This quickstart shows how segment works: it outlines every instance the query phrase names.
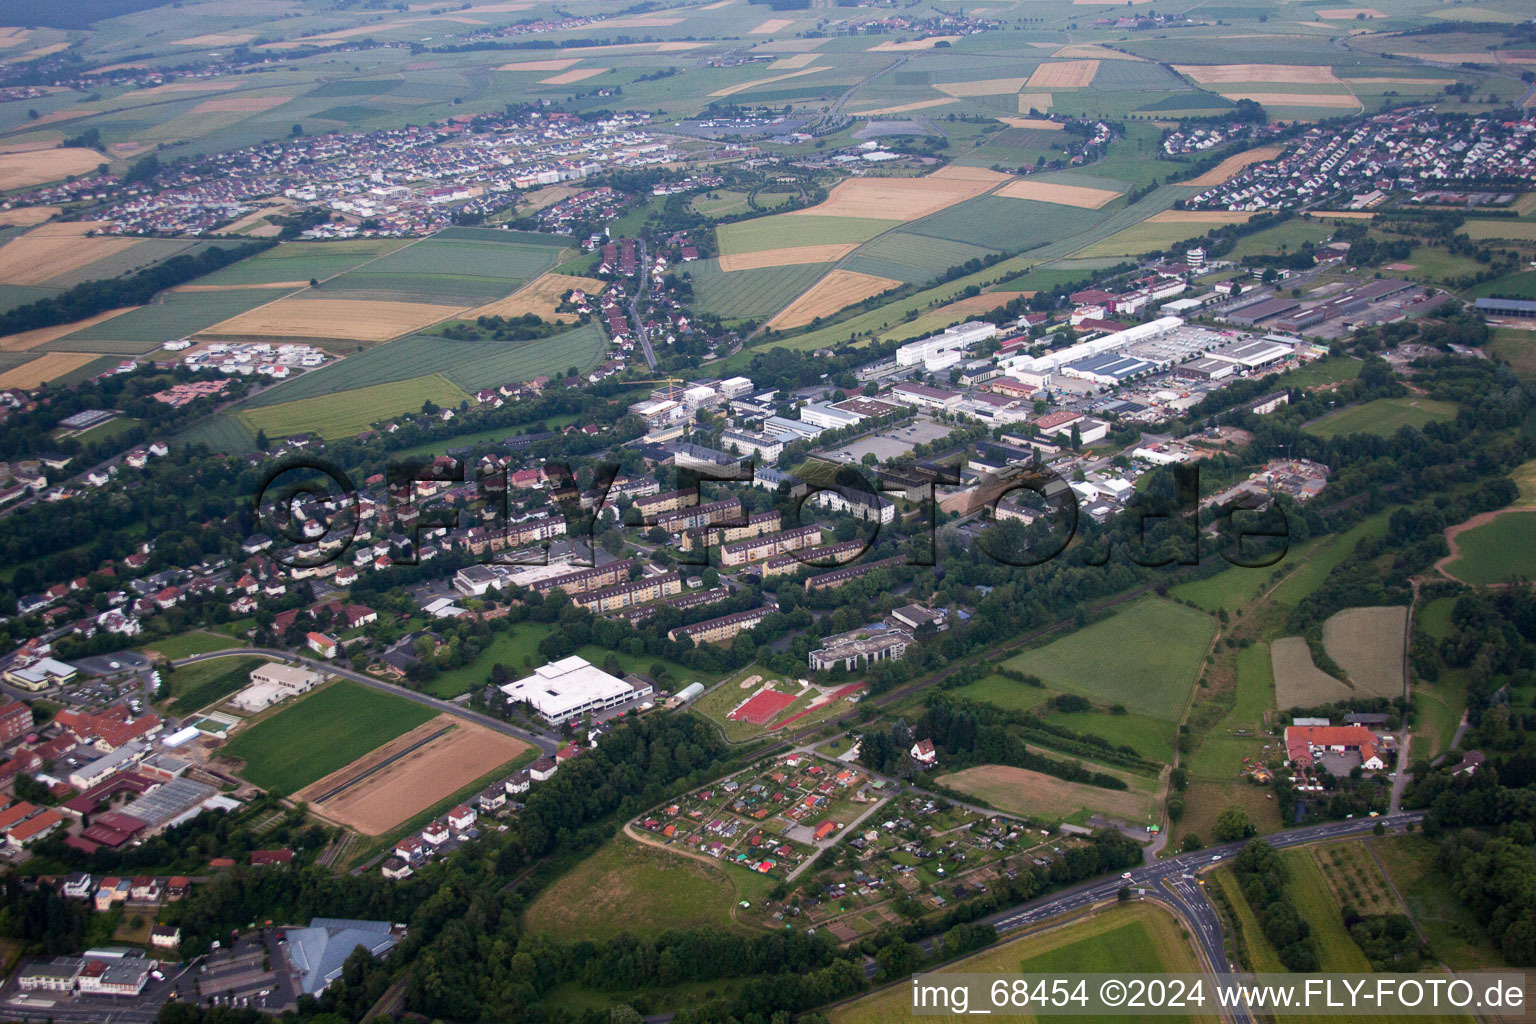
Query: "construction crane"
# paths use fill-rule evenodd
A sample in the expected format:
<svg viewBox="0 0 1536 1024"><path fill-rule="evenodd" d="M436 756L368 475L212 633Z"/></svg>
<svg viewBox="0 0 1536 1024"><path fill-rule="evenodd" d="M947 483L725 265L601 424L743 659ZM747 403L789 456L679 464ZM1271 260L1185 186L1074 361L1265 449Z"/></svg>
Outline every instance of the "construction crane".
<svg viewBox="0 0 1536 1024"><path fill-rule="evenodd" d="M648 384L664 384L668 385L666 400L677 400L675 391L679 390L678 385L685 384L687 380L680 378L662 378L658 379L650 379L626 381L622 383L635 385Z"/></svg>

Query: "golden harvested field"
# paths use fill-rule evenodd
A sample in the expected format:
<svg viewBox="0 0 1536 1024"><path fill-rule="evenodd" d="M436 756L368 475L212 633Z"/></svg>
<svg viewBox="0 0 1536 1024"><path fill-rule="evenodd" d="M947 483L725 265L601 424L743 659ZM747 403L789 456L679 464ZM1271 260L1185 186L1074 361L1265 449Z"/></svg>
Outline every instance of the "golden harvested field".
<svg viewBox="0 0 1536 1024"><path fill-rule="evenodd" d="M854 178L845 180L833 187L826 200L816 206L791 212L787 216L805 215L883 219L915 220L987 192L1000 183L1010 180L1008 176L986 171L986 177L977 176L983 169L971 168L946 174L943 170L921 178Z"/></svg>
<svg viewBox="0 0 1536 1024"><path fill-rule="evenodd" d="M487 23L478 19L449 15L432 16L401 19L339 30L292 40L261 44L264 49L292 49L312 45L326 45L361 35L366 35L422 23L443 22L480 26Z"/></svg>
<svg viewBox="0 0 1536 1024"><path fill-rule="evenodd" d="M1283 150L1281 146L1260 147L1228 157L1212 169L1184 183L1192 186L1207 187L1224 183L1252 164L1278 157Z"/></svg>
<svg viewBox="0 0 1536 1024"><path fill-rule="evenodd" d="M709 97L725 97L756 88L763 85L814 73L829 69L820 67L807 67L802 69L760 79L753 80L713 91L709 93Z"/></svg>
<svg viewBox="0 0 1536 1024"><path fill-rule="evenodd" d="M761 23L754 28L748 31L748 35L768 35L781 31L794 23L793 19L778 18L780 19L769 19Z"/></svg>
<svg viewBox="0 0 1536 1024"><path fill-rule="evenodd" d="M8 61L17 63L31 61L63 51L69 47L69 43L59 42L34 49L18 57L9 58Z"/></svg>
<svg viewBox="0 0 1536 1024"><path fill-rule="evenodd" d="M1016 93L1030 81L1026 78L1017 77L946 83L936 83L933 87L949 96L962 98Z"/></svg>
<svg viewBox="0 0 1536 1024"><path fill-rule="evenodd" d="M295 797L308 803L321 816L369 835L381 835L440 802L529 749L528 743L449 714L441 714L301 790Z"/></svg>
<svg viewBox="0 0 1536 1024"><path fill-rule="evenodd" d="M806 67L818 59L819 55L811 52L807 52L777 59L768 65L768 70L774 71L798 69Z"/></svg>
<svg viewBox="0 0 1536 1024"><path fill-rule="evenodd" d="M1097 60L1075 60L1055 63L1045 63L1036 68L1027 81L1027 87L1035 89L1080 88L1090 86L1101 63Z"/></svg>
<svg viewBox="0 0 1536 1024"><path fill-rule="evenodd" d="M425 327L459 313L462 307L393 301L283 298L230 318L203 331L202 335L253 337L301 337L364 341L384 341Z"/></svg>
<svg viewBox="0 0 1536 1024"><path fill-rule="evenodd" d="M1226 65L1172 65L1174 70L1200 84L1290 83L1295 84L1333 84L1338 82L1330 66L1297 66L1254 64L1230 64Z"/></svg>
<svg viewBox="0 0 1536 1024"><path fill-rule="evenodd" d="M1170 209L1157 214L1147 219L1147 223L1196 223L1219 224L1246 223L1253 216L1253 212L1205 211L1195 211Z"/></svg>
<svg viewBox="0 0 1536 1024"><path fill-rule="evenodd" d="M803 326L812 322L815 318L828 316L847 306L852 305L888 289L900 286L902 282L887 278L840 269L836 269L829 273L768 322L768 326L781 329Z"/></svg>
<svg viewBox="0 0 1536 1024"><path fill-rule="evenodd" d="M578 288L593 296L599 294L606 285L602 280L562 274L546 273L528 283L510 295L470 310L462 315L466 320L482 316L521 316L530 312L547 321L574 322L578 317L571 313L557 313L556 309L563 294Z"/></svg>
<svg viewBox="0 0 1536 1024"><path fill-rule="evenodd" d="M235 46L248 42L255 37L249 33L209 33L207 34L172 41L172 45L203 47L212 47Z"/></svg>
<svg viewBox="0 0 1536 1024"><path fill-rule="evenodd" d="M1294 636L1277 639L1271 645L1271 662L1276 691L1277 708L1282 711L1295 707L1311 707L1337 700L1348 700L1358 695L1344 683L1318 668L1314 662L1306 640L1301 637Z"/></svg>
<svg viewBox="0 0 1536 1024"><path fill-rule="evenodd" d="M1314 216L1322 219L1335 220L1371 220L1376 214L1370 211L1317 211Z"/></svg>
<svg viewBox="0 0 1536 1024"><path fill-rule="evenodd" d="M1325 621L1323 628L1324 647L1328 654L1346 673L1355 686L1357 694L1395 698L1403 695L1405 675L1405 641L1407 625L1407 606L1373 606L1347 609L1335 614Z"/></svg>
<svg viewBox="0 0 1536 1024"><path fill-rule="evenodd" d="M0 49L13 47L21 45L31 33L31 29L13 26L0 27Z"/></svg>
<svg viewBox="0 0 1536 1024"><path fill-rule="evenodd" d="M52 380L99 358L98 354L90 353L49 352L0 374L0 388L15 388L30 389Z"/></svg>
<svg viewBox="0 0 1536 1024"><path fill-rule="evenodd" d="M1027 114L1033 111L1041 112L1050 110L1053 101L1051 93L1028 92L1019 94L1017 98L1017 111Z"/></svg>
<svg viewBox="0 0 1536 1024"><path fill-rule="evenodd" d="M1026 291L1002 291L984 292L978 295L957 300L941 307L932 314L941 318L953 319L971 317L987 313L1016 299L1029 297L1035 293Z"/></svg>
<svg viewBox="0 0 1536 1024"><path fill-rule="evenodd" d="M0 338L0 351L26 351L120 315L138 307L130 306L110 310L86 319L70 323L39 328L6 336Z"/></svg>
<svg viewBox="0 0 1536 1024"><path fill-rule="evenodd" d="M1355 96L1347 94L1321 94L1243 91L1222 91L1219 95L1232 100L1250 99L1263 105L1352 109L1359 109L1363 106Z"/></svg>
<svg viewBox="0 0 1536 1024"><path fill-rule="evenodd" d="M729 272L733 271L836 261L857 249L860 243L835 243L828 244L772 249L740 254L722 254L719 258L722 271Z"/></svg>
<svg viewBox="0 0 1536 1024"><path fill-rule="evenodd" d="M1073 58L1142 61L1146 59L1132 54L1126 53L1095 44L1073 44L1059 48L1050 55L1056 58Z"/></svg>
<svg viewBox="0 0 1536 1024"><path fill-rule="evenodd" d="M499 66L496 70L501 71L562 71L580 62L580 58L565 58L561 59L538 60L514 62Z"/></svg>
<svg viewBox="0 0 1536 1024"><path fill-rule="evenodd" d="M194 107L191 113L238 112L261 112L288 102L292 97L286 96L246 97L234 96L206 100Z"/></svg>
<svg viewBox="0 0 1536 1024"><path fill-rule="evenodd" d="M0 153L0 190L11 190L60 180L71 175L79 175L93 170L99 165L106 162L101 153L84 147L64 148L22 152Z"/></svg>
<svg viewBox="0 0 1536 1024"><path fill-rule="evenodd" d="M904 52L928 49L935 47L940 41L952 44L963 37L956 35L946 35L942 36L934 36L916 40L900 41L886 41L868 48L868 52Z"/></svg>
<svg viewBox="0 0 1536 1024"><path fill-rule="evenodd" d="M1109 190L1028 180L1014 181L1002 187L995 194L1002 197L1030 200L1091 209L1097 209L1118 198L1120 193Z"/></svg>
<svg viewBox="0 0 1536 1024"><path fill-rule="evenodd" d="M597 67L599 68L574 69L540 80L540 84L548 84L559 85L570 84L607 73L611 68Z"/></svg>
<svg viewBox="0 0 1536 1024"><path fill-rule="evenodd" d="M997 119L1012 127L1036 130L1058 131L1064 129L1064 123L1042 118L1036 118L1013 116L1004 116Z"/></svg>
<svg viewBox="0 0 1536 1024"><path fill-rule="evenodd" d="M1151 802L1146 794L1132 790L1113 790L1067 781L1035 771L1008 766L983 765L940 777L938 781L960 792L975 796L1000 809L1008 812L1049 817L1067 817L1086 807L1108 814L1134 821L1145 815Z"/></svg>
<svg viewBox="0 0 1536 1024"><path fill-rule="evenodd" d="M1320 18L1331 20L1351 20L1362 14L1367 18L1385 18L1389 16L1374 8L1355 8L1345 8L1323 9L1315 12Z"/></svg>
<svg viewBox="0 0 1536 1024"><path fill-rule="evenodd" d="M139 244L136 238L84 237L86 232L100 226L95 222L48 223L40 225L0 246L0 283L19 285L40 285L104 258L125 251Z"/></svg>
<svg viewBox="0 0 1536 1024"><path fill-rule="evenodd" d="M877 116L898 114L952 104L958 101L955 97L947 97L914 102L892 106L851 112L856 116Z"/></svg>
<svg viewBox="0 0 1536 1024"><path fill-rule="evenodd" d="M34 226L43 222L60 212L60 208L52 206L30 206L14 208L10 210L0 211L0 225L11 226Z"/></svg>

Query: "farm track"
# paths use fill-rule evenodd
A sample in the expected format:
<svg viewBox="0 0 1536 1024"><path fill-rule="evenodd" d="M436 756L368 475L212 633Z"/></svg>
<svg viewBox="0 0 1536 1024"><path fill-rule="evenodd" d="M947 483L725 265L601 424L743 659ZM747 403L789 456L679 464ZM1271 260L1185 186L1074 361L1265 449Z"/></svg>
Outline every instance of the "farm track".
<svg viewBox="0 0 1536 1024"><path fill-rule="evenodd" d="M1460 534L1484 525L1506 514L1527 513L1536 512L1536 508L1511 507L1478 514L1463 522L1446 528L1444 534L1449 550L1449 554L1436 561L1431 569L1446 578L1465 585L1472 585L1451 573L1448 568L1460 555L1458 540ZM1509 584L1486 584L1491 587L1505 587Z"/></svg>

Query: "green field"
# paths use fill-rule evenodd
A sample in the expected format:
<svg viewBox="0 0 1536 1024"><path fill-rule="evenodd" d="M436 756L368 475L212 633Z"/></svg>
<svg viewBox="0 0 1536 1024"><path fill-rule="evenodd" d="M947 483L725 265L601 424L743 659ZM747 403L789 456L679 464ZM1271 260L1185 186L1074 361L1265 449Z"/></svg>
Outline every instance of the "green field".
<svg viewBox="0 0 1536 1024"><path fill-rule="evenodd" d="M443 408L455 408L470 397L440 373L245 410L237 414L249 429L265 431L270 438L313 432L326 439L352 437L367 430L372 424L404 414L420 412L424 402L430 401Z"/></svg>
<svg viewBox="0 0 1536 1024"><path fill-rule="evenodd" d="M439 713L435 708L343 680L316 690L235 735L223 753L246 762L240 775L261 788L290 794L340 768L390 740L432 719Z"/></svg>
<svg viewBox="0 0 1536 1024"><path fill-rule="evenodd" d="M1153 222L1149 221L1123 230L1107 238L1094 243L1079 251L1076 255L1084 258L1134 256L1168 249L1176 243L1195 240L1204 236L1212 225L1193 223L1167 222Z"/></svg>
<svg viewBox="0 0 1536 1024"><path fill-rule="evenodd" d="M1488 940L1472 913L1456 896L1448 878L1435 867L1439 844L1416 834L1385 836L1366 840L1379 858L1413 918L1424 933L1433 956L1455 971L1506 969L1503 958Z"/></svg>
<svg viewBox="0 0 1536 1024"><path fill-rule="evenodd" d="M950 691L954 696L967 700L986 702L1007 710L1027 710L1043 703L1054 695L1054 691L1041 687L1036 687L997 675L990 675Z"/></svg>
<svg viewBox="0 0 1536 1024"><path fill-rule="evenodd" d="M1489 352L1510 364L1516 374L1523 378L1536 377L1536 334L1518 328L1493 328L1491 341L1486 347Z"/></svg>
<svg viewBox="0 0 1536 1024"><path fill-rule="evenodd" d="M1127 710L1172 723L1180 718L1216 628L1212 619L1203 613L1163 599L1148 597L1133 603L1114 616L1092 624L1043 647L1007 659L1005 666L1040 677L1047 686L1107 704L1122 704Z"/></svg>
<svg viewBox="0 0 1536 1024"><path fill-rule="evenodd" d="M368 387L440 374L466 392L529 379L542 374L563 374L571 365L584 372L598 364L608 344L600 326L592 323L548 338L526 342L460 341L416 334L384 345L376 346L269 389L241 404L244 411Z"/></svg>
<svg viewBox="0 0 1536 1024"><path fill-rule="evenodd" d="M519 623L512 631L499 633L474 661L462 667L442 672L424 687L425 691L435 696L446 698L456 697L488 682L492 666L500 662L507 670L510 678L520 678L547 660L537 651L538 644L551 631L547 625L534 623Z"/></svg>
<svg viewBox="0 0 1536 1024"><path fill-rule="evenodd" d="M1503 582L1513 577L1528 579L1536 576L1536 512L1521 510L1508 512L1458 535L1456 539L1458 554L1445 568L1450 575L1465 582L1480 585Z"/></svg>
<svg viewBox="0 0 1536 1024"><path fill-rule="evenodd" d="M623 835L617 835L543 891L525 911L523 925L528 933L547 934L560 941L605 941L621 934L652 935L671 929L706 928L713 930L746 931L733 917L738 901L759 902L775 883L772 879L742 869L645 846Z"/></svg>
<svg viewBox="0 0 1536 1024"><path fill-rule="evenodd" d="M1337 901L1331 892L1311 848L1281 850L1280 857L1289 875L1285 890L1292 905L1309 924L1317 947L1321 970L1337 972L1371 972L1370 962L1345 929Z"/></svg>
<svg viewBox="0 0 1536 1024"><path fill-rule="evenodd" d="M830 269L830 263L816 263L723 272L717 259L707 259L689 265L680 272L691 278L695 300L693 308L699 313L729 319L764 318L776 312L810 287Z"/></svg>
<svg viewBox="0 0 1536 1024"><path fill-rule="evenodd" d="M1519 271L1476 286L1470 294L1476 297L1486 297L1495 295L1527 299L1536 299L1536 271ZM1536 228L1536 224L1527 224L1528 227Z"/></svg>
<svg viewBox="0 0 1536 1024"><path fill-rule="evenodd" d="M230 637L201 630L196 630L173 637L159 638L144 642L137 650L144 651L152 651L167 659L175 660L198 654L204 654L241 646L241 642Z"/></svg>
<svg viewBox="0 0 1536 1024"><path fill-rule="evenodd" d="M1197 972L1200 968L1186 933L1174 916L1156 904L1144 902L1112 906L1099 913L1035 935L1009 941L937 969L939 973L958 972L992 974L1072 972L1137 973ZM912 985L902 982L838 1007L830 1013L831 1024L882 1024L911 1015ZM939 1014L922 1017L940 1024L958 1024L969 1016ZM1216 1021L1215 1017L1159 1017L1168 1021ZM1059 1020L1092 1020L1096 1018L1062 1016Z"/></svg>
<svg viewBox="0 0 1536 1024"><path fill-rule="evenodd" d="M250 683L250 672L267 660L260 657L233 657L216 659L191 665L175 671L169 678L173 699L170 707L171 713L184 716L222 700L242 689Z"/></svg>
<svg viewBox="0 0 1536 1024"><path fill-rule="evenodd" d="M891 232L873 240L856 252L845 264L846 269L916 284L930 280L954 266L959 266L973 259L981 259L998 251L968 242L933 237L903 230Z"/></svg>
<svg viewBox="0 0 1536 1024"><path fill-rule="evenodd" d="M1371 515L1343 533L1313 540L1291 550L1281 564L1285 577L1276 587L1271 596L1279 604L1294 607L1314 591L1334 568L1353 552L1360 540L1366 537L1378 537L1385 534L1388 524L1388 512Z"/></svg>
<svg viewBox="0 0 1536 1024"><path fill-rule="evenodd" d="M1237 654L1235 695L1232 708L1201 737L1195 753L1183 761L1193 778L1215 782L1229 782L1240 776L1244 758L1260 759L1265 756L1264 744L1273 739L1263 732L1266 712L1275 705L1269 646L1260 642L1242 649Z"/></svg>
<svg viewBox="0 0 1536 1024"><path fill-rule="evenodd" d="M1416 740L1413 750L1415 760L1421 757L1434 757L1450 749L1457 729L1467 706L1467 681L1466 669L1442 671L1439 678L1433 683L1415 679L1412 688L1414 707L1414 733Z"/></svg>
<svg viewBox="0 0 1536 1024"><path fill-rule="evenodd" d="M862 242L898 225L901 221L791 213L758 218L722 225L716 229L720 253L734 255L780 248Z"/></svg>
<svg viewBox="0 0 1536 1024"><path fill-rule="evenodd" d="M372 297L446 304L476 304L503 296L522 283L555 266L568 239L488 230L452 229L392 251L329 282L312 294L317 298Z"/></svg>
<svg viewBox="0 0 1536 1024"><path fill-rule="evenodd" d="M404 244L400 239L312 241L286 242L199 279L196 283L202 285L243 285L317 280L322 281L340 274Z"/></svg>
<svg viewBox="0 0 1536 1024"><path fill-rule="evenodd" d="M1405 425L1420 429L1430 423L1454 419L1457 409L1455 403L1415 397L1378 399L1331 413L1307 425L1305 431L1319 437L1331 438L1363 433L1381 437L1390 437Z"/></svg>
<svg viewBox="0 0 1536 1024"><path fill-rule="evenodd" d="M164 342L193 334L231 317L277 299L289 293L290 289L251 289L213 292L164 292L152 303L73 333L41 346L41 351L105 351L103 343L116 342L131 344L133 353L148 353L158 348Z"/></svg>
<svg viewBox="0 0 1536 1024"><path fill-rule="evenodd" d="M1106 220L1109 215L1105 210L1094 210L1032 200L985 195L941 211L908 226L906 232L1011 252L1027 251L1051 242L1072 236ZM1089 182L1083 180L1082 185L1092 187Z"/></svg>
<svg viewBox="0 0 1536 1024"><path fill-rule="evenodd" d="M1414 616L1415 625L1428 636L1437 641L1449 636L1452 628L1451 615L1456 599L1448 596L1430 600L1417 607Z"/></svg>
<svg viewBox="0 0 1536 1024"><path fill-rule="evenodd" d="M1227 258L1240 260L1249 256L1269 254L1284 250L1296 251L1306 242L1320 243L1329 238L1334 229L1330 223L1293 218L1276 226L1246 236L1238 240Z"/></svg>
<svg viewBox="0 0 1536 1024"><path fill-rule="evenodd" d="M1053 712L1047 716L1048 723L1103 738L1118 746L1130 746L1142 757L1163 764L1172 763L1176 739L1176 727L1174 723L1136 714L1115 715L1097 711L1067 713Z"/></svg>
<svg viewBox="0 0 1536 1024"><path fill-rule="evenodd" d="M1214 613L1224 609L1230 614L1252 601L1270 580L1273 569L1258 569L1233 565L1214 575L1200 580L1176 585L1168 591L1172 596L1192 602L1204 610Z"/></svg>
<svg viewBox="0 0 1536 1024"><path fill-rule="evenodd" d="M207 248L210 243L185 239L157 238L141 238L124 248L79 267L51 278L46 283L49 288L64 289L91 280L109 279L144 269L181 254L194 254Z"/></svg>
<svg viewBox="0 0 1536 1024"><path fill-rule="evenodd" d="M1289 387L1305 388L1351 380L1357 377L1363 364L1358 358L1346 357L1330 357L1314 361L1301 368L1291 371L1284 376L1284 381Z"/></svg>

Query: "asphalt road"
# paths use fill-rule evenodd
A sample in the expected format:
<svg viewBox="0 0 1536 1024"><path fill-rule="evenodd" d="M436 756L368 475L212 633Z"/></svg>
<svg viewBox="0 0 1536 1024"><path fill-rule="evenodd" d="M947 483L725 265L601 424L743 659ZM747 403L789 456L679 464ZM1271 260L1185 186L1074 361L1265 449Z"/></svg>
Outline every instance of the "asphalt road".
<svg viewBox="0 0 1536 1024"><path fill-rule="evenodd" d="M190 656L172 663L178 667L228 656L255 655L282 661L295 662L308 669L335 675L380 691L390 693L439 710L469 719L488 728L535 745L544 755L552 755L565 744L553 736L524 729L449 701L377 679L350 669L297 656L285 650L247 647Z"/></svg>
<svg viewBox="0 0 1536 1024"><path fill-rule="evenodd" d="M642 238L638 244L639 254L639 266L638 283L629 305L630 318L636 332L649 368L653 370L657 367L657 360L640 311L640 302L647 289L649 270L647 250L645 242Z"/></svg>

